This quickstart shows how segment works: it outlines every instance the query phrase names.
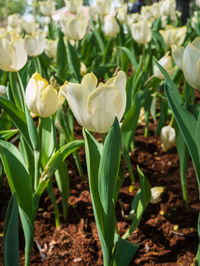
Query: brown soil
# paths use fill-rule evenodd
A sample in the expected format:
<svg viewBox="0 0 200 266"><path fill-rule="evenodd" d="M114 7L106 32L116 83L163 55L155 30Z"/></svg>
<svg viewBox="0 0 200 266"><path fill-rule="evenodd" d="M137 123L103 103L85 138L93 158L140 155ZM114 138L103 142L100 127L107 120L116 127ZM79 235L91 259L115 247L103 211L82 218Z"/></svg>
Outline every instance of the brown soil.
<svg viewBox="0 0 200 266"><path fill-rule="evenodd" d="M119 195L124 205L126 214L129 213L132 200L139 186L136 168L138 164L150 182L151 186L165 186L165 191L162 196L161 201L157 204L149 204L143 216L141 223L128 240L138 243L140 247L137 252L130 265L182 265L186 266L191 265L194 261L198 243L197 229L197 219L200 206L198 199L198 189L194 170L191 160L187 171L187 177L189 196L189 202L190 208L187 210L184 206L182 198L179 171L179 162L175 147L171 149L167 152L163 152L160 146L160 137L153 136L153 131L149 130L149 137L143 138L144 128L139 126L135 139L135 149L131 154L132 165L137 180L134 192L129 192L130 180L127 174ZM32 254L31 265L84 265L102 265L102 255L92 209L90 196L87 179L83 181L78 175L74 163L73 158L69 157L67 162L70 178L70 192L68 214L67 222L61 218L62 222L60 228L55 228L54 223L54 219L53 208L47 194L44 194L40 202L40 207L35 224L35 234L34 238L42 249L40 253L35 243ZM0 256L2 259L2 235L6 209L10 194L6 179L1 189L0 198ZM117 214L118 228L121 235L126 231L130 224L122 217L120 205L117 204ZM55 185L54 189L58 204L61 210L61 200L59 192ZM23 266L23 240L21 240L20 246L21 264ZM83 165L85 161L83 148L80 153ZM44 260L40 255L44 254ZM20 236L24 234L20 231ZM83 169L86 171L85 164Z"/></svg>

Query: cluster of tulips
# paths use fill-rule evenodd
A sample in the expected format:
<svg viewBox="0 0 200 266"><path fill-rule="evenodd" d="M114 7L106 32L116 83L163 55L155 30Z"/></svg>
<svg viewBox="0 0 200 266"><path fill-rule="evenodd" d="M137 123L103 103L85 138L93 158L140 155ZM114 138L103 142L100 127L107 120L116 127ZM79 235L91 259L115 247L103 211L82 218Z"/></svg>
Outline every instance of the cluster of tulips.
<svg viewBox="0 0 200 266"><path fill-rule="evenodd" d="M140 13L128 15L128 5L123 3L115 9L111 0L96 0L93 6L87 7L82 5L82 0L65 0L66 7L56 11L54 0L39 2L40 13L45 16L44 23L24 21L18 13L8 16L7 28L0 28L0 105L1 111L0 134L0 155L2 167L0 183L6 175L12 194L8 207L4 231L4 265L19 265L18 215L20 217L25 238L25 265L30 265L31 250L34 239L34 224L41 196L46 188L54 208L56 226L60 225L60 214L53 191L53 179L55 178L62 197L63 217L67 219L67 210L69 191L69 178L65 159L72 153L80 176L86 178L79 158L78 149L85 144L87 172L95 219L102 249L104 265L128 265L138 248L137 244L126 240L139 224L148 203L155 204L159 202L163 187L152 187L138 166L137 168L140 179L140 189L133 199L129 216L132 224L122 237L117 229L115 208L119 192L125 177L126 165L129 172L130 182L130 192L134 185L135 179L129 155L134 148L134 137L137 126L142 123L145 128L144 136L148 137L148 125L150 118L155 124L155 135L161 136L162 147L165 152L175 145L180 159L180 178L185 206L189 208L186 178L186 173L189 157L193 160L199 187L200 187L200 143L198 134L200 126L199 106L194 101L195 89L200 89L200 39L199 0L193 6L192 17L188 19L187 25L183 26L174 0L162 0L152 5L143 6ZM74 118L83 128L83 140L74 140ZM102 141L96 141L94 132L102 134ZM195 259L200 261L200 248Z"/></svg>

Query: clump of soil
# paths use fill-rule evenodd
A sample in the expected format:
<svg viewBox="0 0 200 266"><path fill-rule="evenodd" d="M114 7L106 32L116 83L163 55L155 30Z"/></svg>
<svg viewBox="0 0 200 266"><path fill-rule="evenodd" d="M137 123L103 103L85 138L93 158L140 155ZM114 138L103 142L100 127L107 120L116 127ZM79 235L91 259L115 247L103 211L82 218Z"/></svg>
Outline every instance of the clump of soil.
<svg viewBox="0 0 200 266"><path fill-rule="evenodd" d="M135 139L135 148L131 155L132 166L136 178L135 189L132 193L128 190L131 183L127 172L124 183L120 191L119 198L122 202L124 206L126 215L129 213L132 200L139 187L138 178L136 170L137 163L150 182L151 186L164 186L165 190L159 203L155 204L149 204L138 227L128 240L139 244L139 249L129 265L183 265L188 266L194 262L198 244L197 225L198 213L200 209L200 205L198 199L198 188L194 168L190 160L187 175L189 202L189 209L185 208L182 198L179 171L179 161L175 147L166 152L161 149L160 142L160 137L153 136L153 131L149 130L149 137L144 138L144 127L138 127ZM103 265L102 254L93 213L87 178L84 180L79 177L74 162L73 157L68 157L67 162L70 179L70 192L68 212L68 217L65 222L61 216L61 226L55 229L53 208L46 192L42 196L38 213L35 223L35 234L34 238L35 242L33 249L31 261L31 265ZM1 207L0 220L0 233L2 233L5 216L5 212L9 198L9 188L5 181L1 189L0 200ZM118 229L121 235L129 228L131 222L126 220L122 217L120 204L117 204L116 212ZM55 185L54 190L58 204L61 210L61 199L59 191ZM21 237L20 253L21 257L20 265L23 265L23 237ZM84 169L86 170L84 150L83 148L80 153ZM0 255L2 258L2 235L0 235ZM22 230L19 235L23 235ZM38 250L38 245L41 250Z"/></svg>

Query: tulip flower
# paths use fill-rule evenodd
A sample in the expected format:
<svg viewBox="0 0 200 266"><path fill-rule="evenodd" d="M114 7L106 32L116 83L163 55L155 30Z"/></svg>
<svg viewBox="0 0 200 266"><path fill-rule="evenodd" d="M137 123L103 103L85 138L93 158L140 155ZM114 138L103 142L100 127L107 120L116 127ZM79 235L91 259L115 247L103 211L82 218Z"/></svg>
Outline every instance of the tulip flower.
<svg viewBox="0 0 200 266"><path fill-rule="evenodd" d="M57 50L57 46L58 40L54 40L46 39L45 42L45 51L48 56L54 59L56 59Z"/></svg>
<svg viewBox="0 0 200 266"><path fill-rule="evenodd" d="M65 19L61 20L61 25L63 33L64 33L69 40L73 40L75 41L83 39L86 34L86 33L88 26L88 19L85 17L80 16L74 17L76 16L70 16Z"/></svg>
<svg viewBox="0 0 200 266"><path fill-rule="evenodd" d="M25 94L25 101L29 109L33 115L38 116L42 118L48 117L52 115L60 108L64 101L64 97L60 94L60 90L59 86L53 77L51 79L49 84L47 80L42 78L39 73L34 73L28 83Z"/></svg>
<svg viewBox="0 0 200 266"><path fill-rule="evenodd" d="M195 0L196 5L199 7L200 7L200 0Z"/></svg>
<svg viewBox="0 0 200 266"><path fill-rule="evenodd" d="M40 9L41 13L45 16L50 16L48 17L52 16L55 11L55 2L52 0L46 0L48 1L39 2Z"/></svg>
<svg viewBox="0 0 200 266"><path fill-rule="evenodd" d="M120 28L117 22L115 17L111 15L108 15L104 17L104 31L106 35L110 37L114 37L120 32Z"/></svg>
<svg viewBox="0 0 200 266"><path fill-rule="evenodd" d="M17 26L21 20L21 15L19 14L11 14L13 15L9 15L8 18L8 26L13 27L11 28L16 28Z"/></svg>
<svg viewBox="0 0 200 266"><path fill-rule="evenodd" d="M187 30L187 27L185 26L176 28L170 25L167 25L165 30L161 30L159 31L163 38L167 46L169 47L173 45L177 45L180 46L183 42L185 38Z"/></svg>
<svg viewBox="0 0 200 266"><path fill-rule="evenodd" d="M131 26L131 31L133 39L138 43L142 44L146 44L151 41L152 37L152 33L151 29L149 25L146 21L142 20L142 21L135 23Z"/></svg>
<svg viewBox="0 0 200 266"><path fill-rule="evenodd" d="M26 32L28 34L34 34L38 31L39 27L39 24L35 22L27 22L23 21L22 26L22 27Z"/></svg>
<svg viewBox="0 0 200 266"><path fill-rule="evenodd" d="M160 2L160 6L161 12L162 15L166 15L167 16L172 14L175 13L176 7L176 0L164 0Z"/></svg>
<svg viewBox="0 0 200 266"><path fill-rule="evenodd" d="M169 56L169 52L167 52L164 57L163 57L157 62L169 73L167 74L172 75L174 71L174 69L172 63L172 59L170 55ZM162 73L159 68L155 65L153 69L154 76L158 78L159 79L165 79L164 75Z"/></svg>
<svg viewBox="0 0 200 266"><path fill-rule="evenodd" d="M105 15L110 13L110 5L111 7L110 1L106 0L96 0L95 4L94 9L93 9L96 14L100 16L105 16Z"/></svg>
<svg viewBox="0 0 200 266"><path fill-rule="evenodd" d="M43 33L40 31L39 31L35 34L33 34L25 37L25 47L28 55L32 57L38 56L38 55L42 54L45 48L45 39Z"/></svg>
<svg viewBox="0 0 200 266"><path fill-rule="evenodd" d="M188 44L186 48L174 46L172 48L172 55L175 62L183 71L184 76L187 82L193 87L197 89L200 89L200 44L200 38L196 38L193 42Z"/></svg>
<svg viewBox="0 0 200 266"><path fill-rule="evenodd" d="M0 29L0 69L4 71L7 71L16 72L22 68L26 64L27 60L27 53L25 49L24 40L20 35L13 31L12 32L8 32L4 29Z"/></svg>
<svg viewBox="0 0 200 266"><path fill-rule="evenodd" d="M161 140L162 142L161 146L164 151L166 151L172 147L175 143L175 139L176 135L174 128L172 128L169 124L168 126L164 126L161 131Z"/></svg>
<svg viewBox="0 0 200 266"><path fill-rule="evenodd" d="M65 0L66 7L68 8L68 11L74 14L78 13L80 10L82 6L83 0Z"/></svg>
<svg viewBox="0 0 200 266"><path fill-rule="evenodd" d="M119 122L123 115L125 109L126 103L126 75L123 71L119 71L116 77L109 79L105 84L101 83L97 86L97 78L93 73L87 74L83 77L81 84L67 82L61 87L61 91L62 95L66 98L73 113L76 119L80 125L86 128L91 131L100 133L104 133L108 132L115 118L118 117Z"/></svg>
<svg viewBox="0 0 200 266"><path fill-rule="evenodd" d="M156 186L156 187L151 188L151 196L150 203L154 204L158 203L161 199L161 196L164 191L164 187L160 186Z"/></svg>
<svg viewBox="0 0 200 266"><path fill-rule="evenodd" d="M122 7L118 8L117 13L117 18L121 24L125 23L127 19L127 11L128 7L127 4L124 4Z"/></svg>

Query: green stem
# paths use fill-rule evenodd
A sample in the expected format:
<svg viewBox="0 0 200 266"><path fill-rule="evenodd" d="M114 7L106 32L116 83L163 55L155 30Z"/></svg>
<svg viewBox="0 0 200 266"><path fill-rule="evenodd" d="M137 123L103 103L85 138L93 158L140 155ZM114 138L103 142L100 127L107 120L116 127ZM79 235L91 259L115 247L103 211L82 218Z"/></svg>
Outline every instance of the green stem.
<svg viewBox="0 0 200 266"><path fill-rule="evenodd" d="M42 75L42 71L41 64L39 58L40 57L35 57L35 59L34 57L37 68L37 72Z"/></svg>
<svg viewBox="0 0 200 266"><path fill-rule="evenodd" d="M56 202L55 196L53 192L52 185L52 179L51 179L48 186L47 187L47 191L53 205L55 217L55 224L57 228L60 224L60 216L58 206Z"/></svg>
<svg viewBox="0 0 200 266"><path fill-rule="evenodd" d="M81 164L79 156L77 151L75 151L74 153L73 151L73 156L75 161L78 172L81 178L82 178L86 177L84 176L84 172Z"/></svg>
<svg viewBox="0 0 200 266"><path fill-rule="evenodd" d="M41 153L42 141L42 127L43 119L41 118L39 118L38 127L38 132L40 144L40 146L39 150L34 150L34 171L35 169L34 174L34 186L35 192L39 184L40 172Z"/></svg>
<svg viewBox="0 0 200 266"><path fill-rule="evenodd" d="M135 178L133 173L132 166L129 154L129 151L125 150L124 149L124 154L127 164L128 169L130 176L131 182L134 183L135 183Z"/></svg>
<svg viewBox="0 0 200 266"><path fill-rule="evenodd" d="M174 120L174 115L172 113L171 119L169 125L170 126L172 127Z"/></svg>

